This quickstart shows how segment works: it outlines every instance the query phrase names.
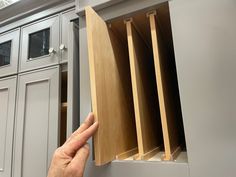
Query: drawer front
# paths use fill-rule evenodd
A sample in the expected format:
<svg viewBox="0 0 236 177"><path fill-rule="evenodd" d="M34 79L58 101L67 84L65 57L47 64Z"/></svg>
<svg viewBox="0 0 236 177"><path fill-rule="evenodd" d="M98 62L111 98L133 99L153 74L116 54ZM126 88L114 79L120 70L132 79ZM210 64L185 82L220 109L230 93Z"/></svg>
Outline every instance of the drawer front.
<svg viewBox="0 0 236 177"><path fill-rule="evenodd" d="M59 58L60 54L59 49L59 16L54 16L54 17L26 26L22 28L22 36L21 34L22 39L21 44L20 67L20 72L34 69L56 64L59 62Z"/></svg>

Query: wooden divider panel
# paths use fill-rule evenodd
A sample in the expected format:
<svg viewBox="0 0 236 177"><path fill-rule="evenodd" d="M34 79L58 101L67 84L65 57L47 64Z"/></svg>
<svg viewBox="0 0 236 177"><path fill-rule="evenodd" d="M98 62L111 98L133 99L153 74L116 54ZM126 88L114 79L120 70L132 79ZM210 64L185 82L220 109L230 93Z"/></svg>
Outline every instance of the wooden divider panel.
<svg viewBox="0 0 236 177"><path fill-rule="evenodd" d="M178 95L178 91L174 85L173 75L173 71L171 65L173 65L174 59L170 59L168 56L165 44L162 38L161 32L158 26L155 13L151 13L149 16L151 31L153 49L155 68L158 94L159 96L159 101L161 117L163 131L165 154L164 160L172 160L177 154L180 150L179 143L180 143L179 136L179 126L180 122L178 122L180 116L178 112L180 108L176 98Z"/></svg>
<svg viewBox="0 0 236 177"><path fill-rule="evenodd" d="M129 51L131 72L132 83L133 93L135 112L136 123L138 142L138 148L139 152L138 159L145 159L149 158L156 153L159 149L162 143L162 138L160 117L158 101L158 97L156 89L156 84L154 66L152 53L149 49L145 42L142 38L133 24L132 19L126 21Z"/></svg>
<svg viewBox="0 0 236 177"><path fill-rule="evenodd" d="M95 159L96 165L101 165L109 162L114 159L117 155L124 158L128 155L132 155L137 152L137 143L135 122L131 83L128 53L128 50L125 46L114 33L113 31L108 28L106 24L95 12L91 7L86 7L86 19L87 29L88 45L90 76L91 85L92 107L95 118L99 123L99 128L94 138L95 152Z"/></svg>

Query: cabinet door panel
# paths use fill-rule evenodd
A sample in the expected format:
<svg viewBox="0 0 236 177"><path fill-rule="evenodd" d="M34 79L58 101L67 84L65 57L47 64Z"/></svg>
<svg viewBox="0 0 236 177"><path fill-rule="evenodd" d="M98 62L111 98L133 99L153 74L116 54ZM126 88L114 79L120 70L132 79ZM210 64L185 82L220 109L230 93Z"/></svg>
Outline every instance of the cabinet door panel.
<svg viewBox="0 0 236 177"><path fill-rule="evenodd" d="M59 71L58 67L54 68L21 75L19 77L18 97L17 104L16 127L15 157L14 160L15 165L14 170L14 177L26 177L39 176L37 177L47 176L47 171L50 164L51 158L54 151L57 147L58 143L58 122L59 100Z"/></svg>
<svg viewBox="0 0 236 177"><path fill-rule="evenodd" d="M59 59L60 52L58 51L59 49L59 18L60 17L56 16L33 24L28 25L22 28L21 54L20 57L20 71L33 70L31 69L39 68L51 65L58 63ZM49 49L54 49L50 51L49 53Z"/></svg>
<svg viewBox="0 0 236 177"><path fill-rule="evenodd" d="M70 41L70 36L72 32L70 26L71 20L78 18L77 13L76 15L75 10L70 10L70 11L63 13L61 17L61 41L60 46L61 58L60 62L62 63L67 61L69 56L68 55L69 49L70 51L69 47L71 40Z"/></svg>
<svg viewBox="0 0 236 177"><path fill-rule="evenodd" d="M17 73L18 59L19 44L20 30L18 29L15 30L1 35L0 36L0 77L3 76L5 76Z"/></svg>
<svg viewBox="0 0 236 177"><path fill-rule="evenodd" d="M70 58L68 61L68 99L67 122L67 137L69 137L74 130L78 128L79 124L79 73L79 54L78 50L79 46L79 27L75 24L70 22L69 27L70 33L69 37L68 50L68 57Z"/></svg>
<svg viewBox="0 0 236 177"><path fill-rule="evenodd" d="M11 77L13 78L9 78L2 80L0 80L0 128L0 177L10 177L11 175L12 149L13 141L13 137L14 117L15 104L16 86L16 77Z"/></svg>

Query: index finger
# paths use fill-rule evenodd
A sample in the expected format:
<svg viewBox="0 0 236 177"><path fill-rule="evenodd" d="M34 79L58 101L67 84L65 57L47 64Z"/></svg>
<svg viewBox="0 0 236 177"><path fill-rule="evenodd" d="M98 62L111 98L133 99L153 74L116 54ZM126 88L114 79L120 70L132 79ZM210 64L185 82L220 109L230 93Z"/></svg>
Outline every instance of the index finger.
<svg viewBox="0 0 236 177"><path fill-rule="evenodd" d="M64 152L71 157L73 157L75 154L79 149L80 148L87 142L90 137L92 137L97 130L98 128L98 122L95 122L94 124L89 127L89 128L85 130L80 134L79 134L76 136L72 137L70 141L67 143L63 145Z"/></svg>
<svg viewBox="0 0 236 177"><path fill-rule="evenodd" d="M65 144L69 142L72 139L77 136L84 131L90 127L94 122L94 117L93 113L89 113L86 119L85 120L75 132L73 132L71 136L66 140Z"/></svg>

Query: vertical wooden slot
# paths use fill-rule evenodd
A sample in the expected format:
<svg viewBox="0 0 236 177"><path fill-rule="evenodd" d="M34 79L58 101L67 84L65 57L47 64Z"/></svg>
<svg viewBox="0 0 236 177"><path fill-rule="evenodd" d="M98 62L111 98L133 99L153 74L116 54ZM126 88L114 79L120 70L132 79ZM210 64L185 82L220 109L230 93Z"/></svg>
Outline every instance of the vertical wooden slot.
<svg viewBox="0 0 236 177"><path fill-rule="evenodd" d="M158 101L158 97L156 89L156 83L154 67L153 58L152 52L148 46L147 43L137 28L137 27L131 19L125 21L127 32L130 62L132 83L133 94L135 114L138 142L138 150L139 152L136 159L140 159L144 160L148 159L153 156L159 151L162 144L162 138L160 117Z"/></svg>
<svg viewBox="0 0 236 177"><path fill-rule="evenodd" d="M96 165L102 165L111 161L117 157L124 158L133 155L137 152L137 143L135 121L132 92L132 88L130 80L130 72L128 50L119 38L95 12L90 6L85 9L86 13L87 36L88 40L89 67L90 71L91 94L92 100L92 109L96 119L99 123L99 128L94 138L95 162Z"/></svg>
<svg viewBox="0 0 236 177"><path fill-rule="evenodd" d="M159 99L160 110L163 133L164 145L165 153L164 160L173 160L179 153L181 149L180 148L181 141L180 138L180 132L182 129L180 125L182 123L181 119L181 115L179 95L178 91L177 80L175 77L175 63L174 58L167 54L170 53L167 49L165 41L163 39L163 35L161 32L159 24L157 23L156 12L153 12L148 15L150 23L152 42L153 51L155 67L157 87Z"/></svg>

